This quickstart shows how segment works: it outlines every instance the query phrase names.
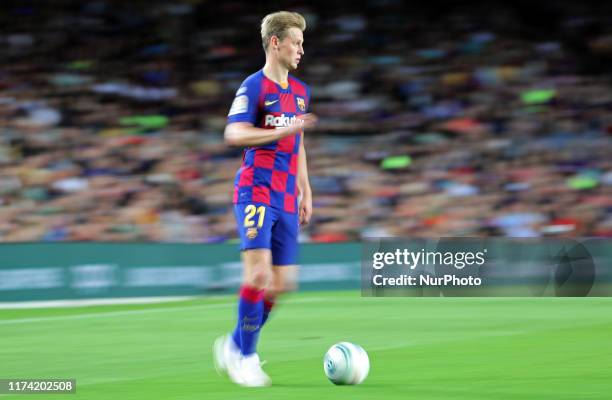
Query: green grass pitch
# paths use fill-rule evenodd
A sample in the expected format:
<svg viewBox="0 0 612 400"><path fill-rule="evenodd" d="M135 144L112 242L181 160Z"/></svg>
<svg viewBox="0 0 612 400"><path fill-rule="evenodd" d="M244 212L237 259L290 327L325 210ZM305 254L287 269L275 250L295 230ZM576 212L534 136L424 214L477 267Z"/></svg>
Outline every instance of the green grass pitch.
<svg viewBox="0 0 612 400"><path fill-rule="evenodd" d="M240 388L216 374L212 366L211 349L214 338L232 328L235 312L235 297L206 298L165 304L104 306L58 309L0 310L0 378L77 378L77 393L70 395L34 395L36 399L260 399L320 400L325 399L608 399L612 398L612 298L361 298L358 291L297 293L287 298L261 332L259 351L274 382L271 388ZM361 386L333 386L324 376L321 359L329 346L338 341L350 341L360 344L368 351L371 361L370 375ZM0 396L25 400L33 395Z"/></svg>

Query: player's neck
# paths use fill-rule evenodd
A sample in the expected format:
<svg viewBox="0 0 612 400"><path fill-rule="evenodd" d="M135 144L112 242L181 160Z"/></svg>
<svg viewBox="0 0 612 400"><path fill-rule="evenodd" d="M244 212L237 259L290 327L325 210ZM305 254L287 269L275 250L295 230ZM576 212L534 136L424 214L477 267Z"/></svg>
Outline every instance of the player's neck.
<svg viewBox="0 0 612 400"><path fill-rule="evenodd" d="M274 63L267 61L263 68L263 72L266 77L271 80L279 84L286 84L288 80L288 70L284 67L277 63Z"/></svg>

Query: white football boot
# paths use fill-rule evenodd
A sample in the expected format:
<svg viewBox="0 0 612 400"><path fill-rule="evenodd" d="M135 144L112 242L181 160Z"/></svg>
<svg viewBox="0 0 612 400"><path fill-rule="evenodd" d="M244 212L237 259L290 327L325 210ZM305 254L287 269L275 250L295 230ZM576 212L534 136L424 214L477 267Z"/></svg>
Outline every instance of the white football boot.
<svg viewBox="0 0 612 400"><path fill-rule="evenodd" d="M261 367L263 363L261 363L258 355L255 352L254 354L244 357L241 360L239 369L242 381L241 385L247 387L256 387L271 386L271 378L265 373Z"/></svg>
<svg viewBox="0 0 612 400"><path fill-rule="evenodd" d="M242 380L240 368L241 366L241 356L239 348L235 344L231 334L227 334L216 339L213 346L213 356L215 368L219 374L226 373L232 381L238 384L242 384Z"/></svg>

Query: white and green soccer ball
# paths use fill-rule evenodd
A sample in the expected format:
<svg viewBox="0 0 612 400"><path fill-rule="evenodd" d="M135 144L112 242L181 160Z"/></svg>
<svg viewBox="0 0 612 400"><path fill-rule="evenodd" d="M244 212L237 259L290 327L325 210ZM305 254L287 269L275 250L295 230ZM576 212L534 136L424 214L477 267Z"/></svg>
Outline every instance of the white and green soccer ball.
<svg viewBox="0 0 612 400"><path fill-rule="evenodd" d="M341 342L332 346L326 353L324 357L324 371L329 380L336 385L356 385L362 383L368 375L370 367L369 357L364 349L358 345L347 342Z"/></svg>

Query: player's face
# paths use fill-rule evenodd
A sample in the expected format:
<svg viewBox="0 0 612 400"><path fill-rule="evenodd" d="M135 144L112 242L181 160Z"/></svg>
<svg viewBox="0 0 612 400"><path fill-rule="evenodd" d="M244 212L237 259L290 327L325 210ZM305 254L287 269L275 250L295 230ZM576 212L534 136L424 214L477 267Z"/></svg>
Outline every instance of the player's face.
<svg viewBox="0 0 612 400"><path fill-rule="evenodd" d="M286 36L279 44L279 61L289 70L296 70L301 58L304 54L303 45L303 32L298 28L293 27L289 29Z"/></svg>

